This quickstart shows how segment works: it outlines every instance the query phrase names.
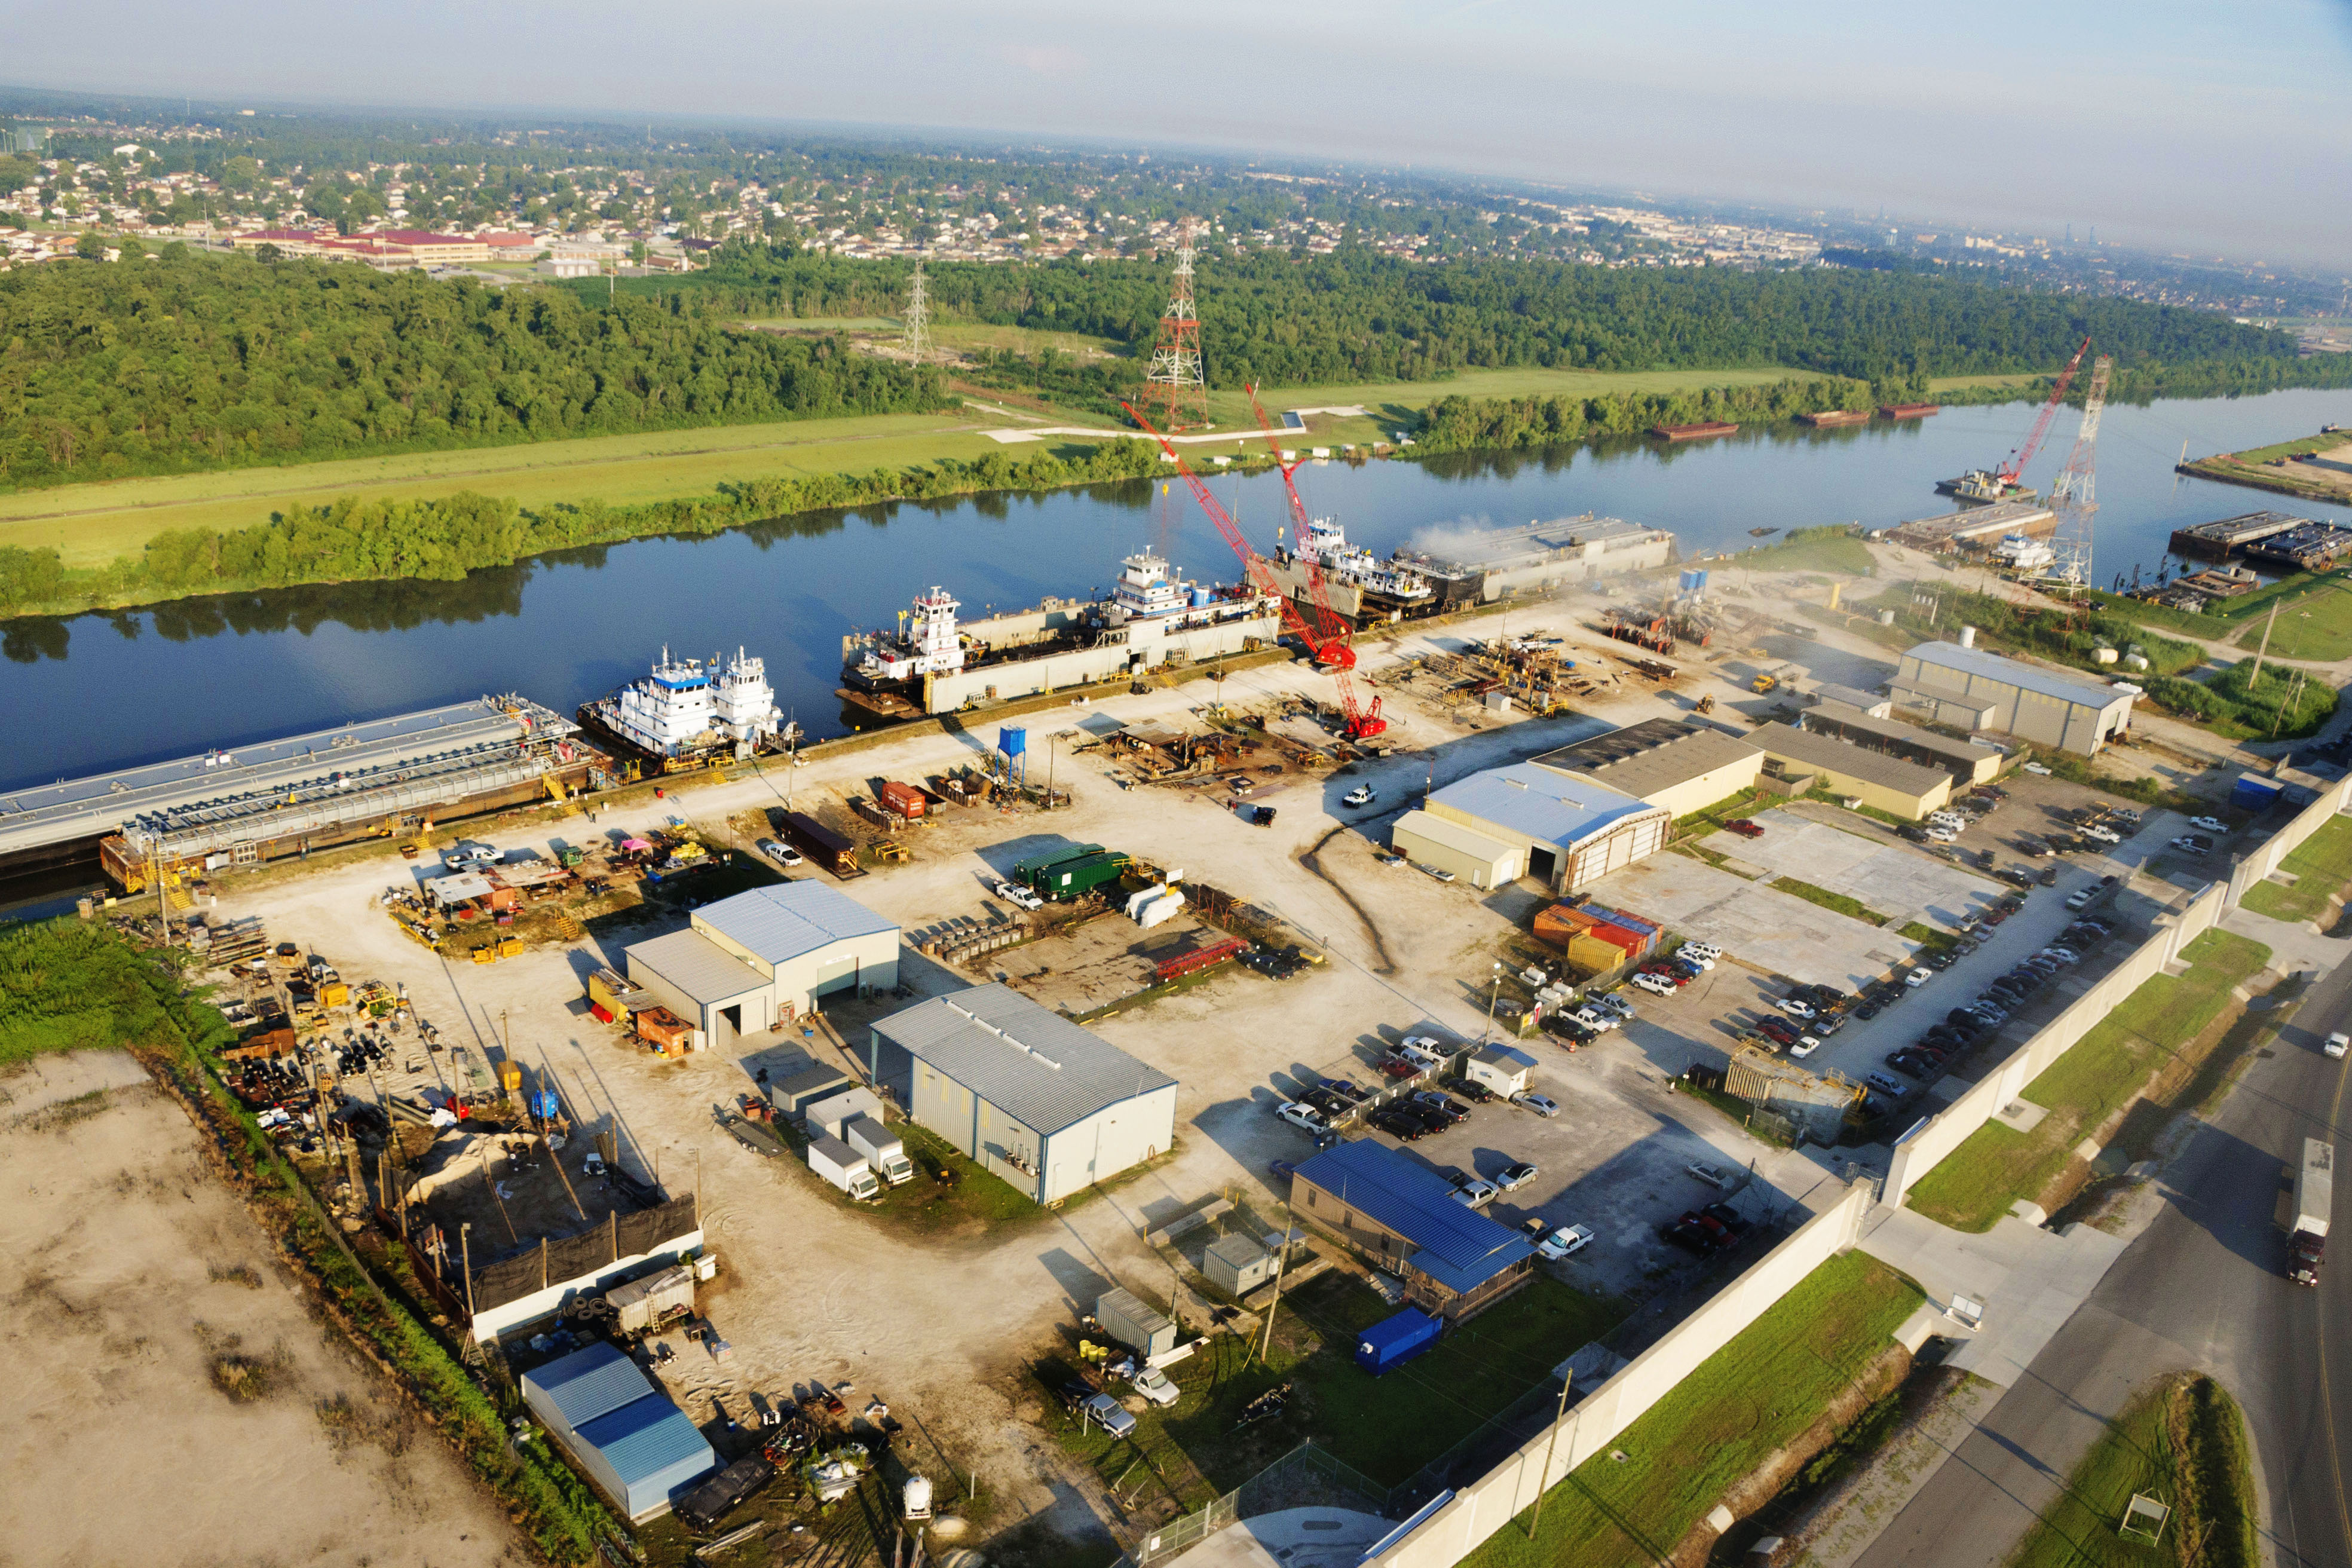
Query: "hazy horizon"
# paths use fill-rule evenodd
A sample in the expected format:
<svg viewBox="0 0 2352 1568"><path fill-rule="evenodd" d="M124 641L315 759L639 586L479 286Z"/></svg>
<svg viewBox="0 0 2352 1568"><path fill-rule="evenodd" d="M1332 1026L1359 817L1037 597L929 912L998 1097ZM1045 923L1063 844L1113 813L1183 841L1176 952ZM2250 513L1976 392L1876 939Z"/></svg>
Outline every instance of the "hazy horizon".
<svg viewBox="0 0 2352 1568"><path fill-rule="evenodd" d="M656 12L595 0L556 10L513 5L314 8L247 0L223 14L136 0L89 0L67 28L23 8L0 20L0 57L16 84L51 91L303 102L323 110L409 107L459 113L820 122L877 135L911 130L1354 162L1783 208L1886 209L1892 221L2084 235L2152 250L2351 273L2352 126L2340 85L2352 76L2352 0L2287 0L2252 26L2244 14L2164 0L2047 11L2002 0L1955 16L1792 6L1747 12L1675 0L1633 17L1597 7L1507 0L1270 11L1213 0L1172 12L1108 16L1059 0L1026 0L982 14L929 0L851 13L695 0Z"/></svg>

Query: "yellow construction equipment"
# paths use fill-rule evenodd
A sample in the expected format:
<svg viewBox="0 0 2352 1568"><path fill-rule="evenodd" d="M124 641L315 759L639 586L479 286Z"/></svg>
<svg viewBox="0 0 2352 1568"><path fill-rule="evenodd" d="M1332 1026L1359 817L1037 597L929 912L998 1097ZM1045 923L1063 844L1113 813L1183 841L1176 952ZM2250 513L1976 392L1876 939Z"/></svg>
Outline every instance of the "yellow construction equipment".
<svg viewBox="0 0 2352 1568"><path fill-rule="evenodd" d="M1777 689L1780 680L1770 673L1759 673L1751 683L1751 689L1759 693L1768 693Z"/></svg>

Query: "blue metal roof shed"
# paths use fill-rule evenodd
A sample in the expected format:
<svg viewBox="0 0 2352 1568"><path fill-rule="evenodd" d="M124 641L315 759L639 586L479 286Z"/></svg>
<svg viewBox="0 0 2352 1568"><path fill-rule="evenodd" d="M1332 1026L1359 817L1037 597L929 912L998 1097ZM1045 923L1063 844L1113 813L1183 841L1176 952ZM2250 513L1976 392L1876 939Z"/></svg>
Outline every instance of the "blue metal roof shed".
<svg viewBox="0 0 2352 1568"><path fill-rule="evenodd" d="M674 1495L719 1467L717 1456L696 1426L628 1357L608 1343L599 1343L523 1373L520 1381L526 1402L580 1467L635 1523L656 1516L667 1509Z"/></svg>
<svg viewBox="0 0 2352 1568"><path fill-rule="evenodd" d="M1438 1285L1448 1298L1472 1296L1533 1257L1532 1244L1522 1235L1454 1199L1454 1186L1433 1171L1385 1144L1367 1139L1341 1142L1299 1164L1295 1176L1338 1199L1347 1208L1414 1247L1403 1260L1409 1268ZM1328 1224L1320 1205L1309 1205L1304 1216Z"/></svg>

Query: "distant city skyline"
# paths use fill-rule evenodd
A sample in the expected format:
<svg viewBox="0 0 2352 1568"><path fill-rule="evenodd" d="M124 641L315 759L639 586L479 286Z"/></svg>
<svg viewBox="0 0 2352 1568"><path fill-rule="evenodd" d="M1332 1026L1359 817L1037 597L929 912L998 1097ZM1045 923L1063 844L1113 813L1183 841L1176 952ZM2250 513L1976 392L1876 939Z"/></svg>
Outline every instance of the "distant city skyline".
<svg viewBox="0 0 2352 1568"><path fill-rule="evenodd" d="M2086 236L2165 253L2352 273L2342 192L2352 185L2352 124L2340 89L2352 75L2352 0L2284 0L2251 26L2244 13L2167 0L2047 8L1994 0L1958 12L1710 6L1677 0L1638 9L1520 0L1276 9L1204 0L1180 10L1106 11L1067 0L1019 0L983 11L924 0L859 9L689 0L656 10L590 0L557 11L513 5L299 7L284 0L238 0L226 14L139 0L89 0L65 27L26 7L0 18L0 69L14 85L65 90L289 100L597 119L644 114L835 122L845 132L904 127L1392 164L1690 199L1890 214L1890 221Z"/></svg>

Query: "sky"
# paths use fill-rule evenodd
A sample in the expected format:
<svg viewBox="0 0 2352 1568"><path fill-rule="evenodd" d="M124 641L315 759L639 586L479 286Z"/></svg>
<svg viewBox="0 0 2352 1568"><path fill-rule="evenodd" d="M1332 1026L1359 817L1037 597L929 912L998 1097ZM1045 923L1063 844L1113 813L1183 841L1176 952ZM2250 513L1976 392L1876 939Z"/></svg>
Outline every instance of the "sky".
<svg viewBox="0 0 2352 1568"><path fill-rule="evenodd" d="M1676 196L1887 212L1902 223L2076 234L2156 249L2352 272L2352 1L1976 0L1966 5L1549 0L1198 1L1171 6L1060 0L888 0L860 5L782 0L349 0L325 6L310 0L0 0L0 80L24 87L599 117L678 114L1024 133L1118 146L1182 145L1423 167Z"/></svg>

